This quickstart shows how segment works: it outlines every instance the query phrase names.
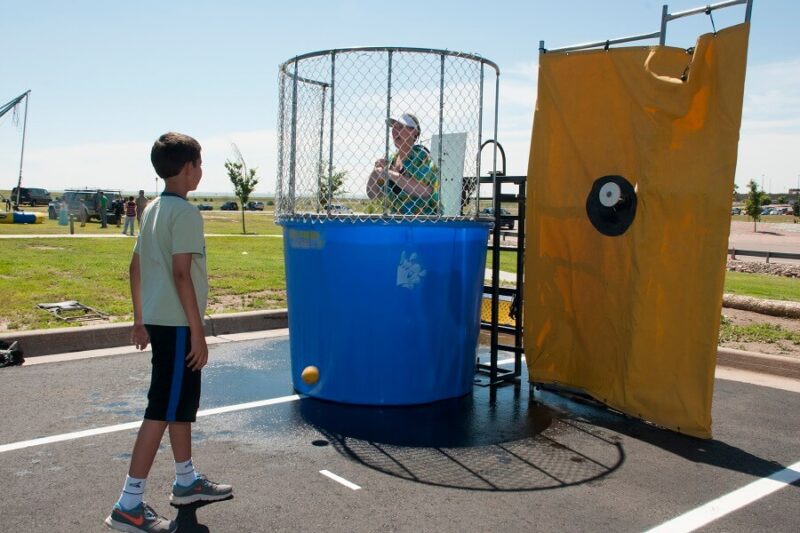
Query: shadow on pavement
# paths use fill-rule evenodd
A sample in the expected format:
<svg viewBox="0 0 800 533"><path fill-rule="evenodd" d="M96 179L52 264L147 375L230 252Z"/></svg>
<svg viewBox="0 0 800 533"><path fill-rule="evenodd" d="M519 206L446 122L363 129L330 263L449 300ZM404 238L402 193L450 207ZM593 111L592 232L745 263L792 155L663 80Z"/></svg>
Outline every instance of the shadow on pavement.
<svg viewBox="0 0 800 533"><path fill-rule="evenodd" d="M227 498L212 502L197 502L186 505L171 505L176 508L178 512L175 520L178 526L178 531L182 533L209 533L210 531L208 527L198 522L197 514L197 510L207 505L231 500L235 497L232 495Z"/></svg>
<svg viewBox="0 0 800 533"><path fill-rule="evenodd" d="M545 390L538 390L536 394L537 399L555 410L562 422L569 424L587 424L608 429L626 436L655 446L693 462L710 465L759 477L767 477L784 468L780 463L763 459L739 448L714 439L705 440L677 433L608 409L592 399L569 395L568 396Z"/></svg>
<svg viewBox="0 0 800 533"><path fill-rule="evenodd" d="M604 477L621 466L625 458L621 444L591 429L578 431L554 419L551 409L520 397L520 385L515 385L513 393L508 389L501 391L502 401L497 401L497 392L477 387L473 395L419 406L383 407L338 404L306 398L297 405L301 418L323 433L340 453L372 469L410 481L437 486L483 491L529 491L553 489L584 483ZM325 444L315 440L314 445Z"/></svg>

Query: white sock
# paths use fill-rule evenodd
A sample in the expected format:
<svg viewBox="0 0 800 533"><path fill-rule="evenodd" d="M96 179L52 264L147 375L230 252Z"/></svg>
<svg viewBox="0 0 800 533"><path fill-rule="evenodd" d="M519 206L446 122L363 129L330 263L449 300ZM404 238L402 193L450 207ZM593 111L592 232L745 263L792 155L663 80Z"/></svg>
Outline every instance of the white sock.
<svg viewBox="0 0 800 533"><path fill-rule="evenodd" d="M118 505L125 510L131 510L138 506L142 502L146 481L146 479L133 478L129 475L127 475L120 497L118 501Z"/></svg>
<svg viewBox="0 0 800 533"><path fill-rule="evenodd" d="M195 469L191 458L184 462L175 462L176 472L176 483L181 486L186 487L192 484L197 477Z"/></svg>

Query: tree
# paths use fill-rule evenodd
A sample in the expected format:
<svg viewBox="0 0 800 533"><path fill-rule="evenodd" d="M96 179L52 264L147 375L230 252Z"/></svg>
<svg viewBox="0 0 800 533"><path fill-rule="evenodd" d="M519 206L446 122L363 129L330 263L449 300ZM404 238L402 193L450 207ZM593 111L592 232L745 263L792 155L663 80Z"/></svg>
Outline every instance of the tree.
<svg viewBox="0 0 800 533"><path fill-rule="evenodd" d="M320 167L319 177L318 198L320 206L326 210L329 201L334 199L339 195L347 192L343 188L347 174L346 170L337 172L334 168L329 180L326 174L327 165L321 164ZM330 184L330 195L329 192L329 182Z"/></svg>
<svg viewBox="0 0 800 533"><path fill-rule="evenodd" d="M738 188L739 188L738 184L734 183L733 188L732 196L734 201L738 200Z"/></svg>
<svg viewBox="0 0 800 533"><path fill-rule="evenodd" d="M787 197L782 195L778 197L777 202L779 204L783 204L787 203Z"/></svg>
<svg viewBox="0 0 800 533"><path fill-rule="evenodd" d="M793 215L795 219L800 218L800 198L799 198L795 200L795 201L792 205L793 211Z"/></svg>
<svg viewBox="0 0 800 533"><path fill-rule="evenodd" d="M229 178L234 186L234 192L236 197L240 200L242 212L242 233L246 234L245 217L245 208L250 196L259 180L256 176L257 168L252 168L248 169L241 153L236 144L232 144L232 148L236 156L236 161L226 160L225 165Z"/></svg>
<svg viewBox="0 0 800 533"><path fill-rule="evenodd" d="M745 211L747 215L753 219L754 225L754 232L758 230L756 224L760 219L764 197L764 193L758 189L758 185L755 180L751 180L748 184L749 192L745 202Z"/></svg>

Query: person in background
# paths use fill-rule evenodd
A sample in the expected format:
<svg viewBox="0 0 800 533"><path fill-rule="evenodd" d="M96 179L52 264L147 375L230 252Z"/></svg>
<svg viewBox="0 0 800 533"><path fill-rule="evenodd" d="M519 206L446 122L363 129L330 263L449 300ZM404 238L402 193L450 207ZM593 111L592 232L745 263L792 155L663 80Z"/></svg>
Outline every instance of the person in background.
<svg viewBox="0 0 800 533"><path fill-rule="evenodd" d="M124 215L124 207L125 201L122 196L117 196L112 204L112 209L116 222L116 227L121 227L123 215Z"/></svg>
<svg viewBox="0 0 800 533"><path fill-rule="evenodd" d="M134 234L134 227L136 219L137 212L136 211L136 204L133 196L129 196L127 202L125 202L125 224L123 229L122 234L128 234L132 237ZM128 233L128 228L130 228L130 233Z"/></svg>
<svg viewBox="0 0 800 533"><path fill-rule="evenodd" d="M96 206L100 216L101 228L107 228L107 218L108 198L104 195L103 191L98 191L96 201Z"/></svg>
<svg viewBox="0 0 800 533"><path fill-rule="evenodd" d="M135 201L136 205L136 215L137 221L141 232L141 227L142 215L148 202L144 194L144 190L139 190L139 194Z"/></svg>
<svg viewBox="0 0 800 533"><path fill-rule="evenodd" d="M85 200L82 196L79 202L79 218L81 227L85 227L88 216Z"/></svg>
<svg viewBox="0 0 800 533"><path fill-rule="evenodd" d="M68 206L66 200L62 198L59 203L59 225L64 226L69 225L69 211Z"/></svg>

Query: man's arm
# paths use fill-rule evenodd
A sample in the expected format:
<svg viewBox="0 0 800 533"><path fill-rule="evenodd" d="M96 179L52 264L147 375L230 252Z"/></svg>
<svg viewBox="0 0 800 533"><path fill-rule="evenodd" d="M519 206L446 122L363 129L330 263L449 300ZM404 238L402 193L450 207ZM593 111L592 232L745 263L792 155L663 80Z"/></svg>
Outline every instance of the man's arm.
<svg viewBox="0 0 800 533"><path fill-rule="evenodd" d="M146 348L149 342L149 336L143 322L142 315L141 292L141 274L139 254L134 253L132 257L129 269L130 284L133 308L134 312L134 322L133 329L131 333L131 341L138 349L143 350Z"/></svg>
<svg viewBox="0 0 800 533"><path fill-rule="evenodd" d="M189 324L191 343L191 350L186 358L188 366L193 370L198 370L206 365L208 358L208 348L205 340L203 324L198 307L197 299L190 273L192 257L191 253L172 254L172 270L173 278L180 302Z"/></svg>
<svg viewBox="0 0 800 533"><path fill-rule="evenodd" d="M385 170L385 166L387 163L385 159L381 159L375 162L373 170L368 178L367 191L368 198L373 199L381 197L383 194L383 189Z"/></svg>
<svg viewBox="0 0 800 533"><path fill-rule="evenodd" d="M411 196L419 198L427 198L431 196L433 192L433 187L413 177L407 176L395 171L391 170L389 172L390 180L398 186L405 192Z"/></svg>

